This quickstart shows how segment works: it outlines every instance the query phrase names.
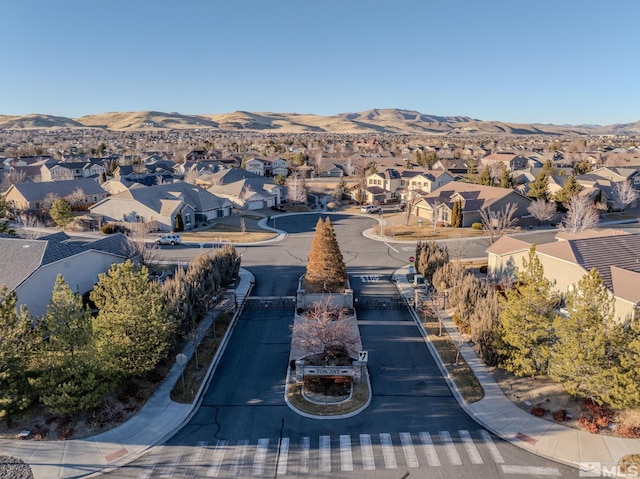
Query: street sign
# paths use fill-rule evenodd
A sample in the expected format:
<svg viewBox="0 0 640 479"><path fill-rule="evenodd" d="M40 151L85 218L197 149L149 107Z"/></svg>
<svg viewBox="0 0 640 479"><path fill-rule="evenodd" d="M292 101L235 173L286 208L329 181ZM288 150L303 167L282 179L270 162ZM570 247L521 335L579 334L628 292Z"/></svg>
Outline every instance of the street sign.
<svg viewBox="0 0 640 479"><path fill-rule="evenodd" d="M360 351L358 357L359 361L366 362L368 361L368 351Z"/></svg>
<svg viewBox="0 0 640 479"><path fill-rule="evenodd" d="M409 258L409 262L412 263L413 263L415 259L414 256L410 256Z"/></svg>

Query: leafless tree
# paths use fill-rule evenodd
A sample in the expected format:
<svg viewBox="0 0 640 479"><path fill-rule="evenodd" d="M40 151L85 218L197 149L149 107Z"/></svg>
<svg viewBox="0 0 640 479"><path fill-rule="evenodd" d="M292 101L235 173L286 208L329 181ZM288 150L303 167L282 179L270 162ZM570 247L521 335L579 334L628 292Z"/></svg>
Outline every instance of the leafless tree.
<svg viewBox="0 0 640 479"><path fill-rule="evenodd" d="M343 308L331 304L330 299L321 302L313 303L306 312L304 318L296 320L292 328L292 343L296 349L307 354L322 354L326 360L353 350L359 343L359 339L351 322L345 319L347 311Z"/></svg>
<svg viewBox="0 0 640 479"><path fill-rule="evenodd" d="M298 174L294 174L287 178L287 195L288 199L296 203L306 204L307 200L307 195L306 186L305 182L304 177Z"/></svg>
<svg viewBox="0 0 640 479"><path fill-rule="evenodd" d="M24 183L26 175L26 171L11 170L4 175L1 182L0 187L0 191L7 191L10 186Z"/></svg>
<svg viewBox="0 0 640 479"><path fill-rule="evenodd" d="M452 260L460 260L466 256L469 250L469 242L461 238L457 238L447 243L447 247L449 255Z"/></svg>
<svg viewBox="0 0 640 479"><path fill-rule="evenodd" d="M58 195L52 192L49 192L44 198L41 204L42 205L41 210L45 212L49 210L55 201L57 198L58 200Z"/></svg>
<svg viewBox="0 0 640 479"><path fill-rule="evenodd" d="M572 197L567 205L567 212L562 222L564 229L570 233L578 233L590 229L596 228L599 223L599 214L596 207L588 196L579 194Z"/></svg>
<svg viewBox="0 0 640 479"><path fill-rule="evenodd" d="M633 186L631 182L627 180L628 181L615 182L613 189L613 195L616 202L621 205L623 211L631 204L638 199L638 192Z"/></svg>
<svg viewBox="0 0 640 479"><path fill-rule="evenodd" d="M195 167L193 167L187 170L186 170L183 176L183 182L187 183L188 184L195 184L198 173Z"/></svg>
<svg viewBox="0 0 640 479"><path fill-rule="evenodd" d="M154 243L147 241L149 234L154 230L154 223L149 223L140 222L127 225L130 231L129 242L130 251L132 255L140 258L143 264L148 265L157 262L160 258L159 246Z"/></svg>
<svg viewBox="0 0 640 479"><path fill-rule="evenodd" d="M505 207L498 211L494 211L487 207L480 211L480 217L483 225L483 229L488 233L490 244L492 244L502 236L506 234L515 227L517 220L514 216L517 210L517 205L514 203L508 203Z"/></svg>
<svg viewBox="0 0 640 479"><path fill-rule="evenodd" d="M56 180L63 181L68 180L72 180L75 178L74 173L72 170L65 168L59 172L55 178ZM64 164L61 165L64 166Z"/></svg>
<svg viewBox="0 0 640 479"><path fill-rule="evenodd" d="M408 190L404 198L406 204L406 208L405 213L406 214L405 221L405 226L409 225L410 218L413 211L416 205L422 198L419 193L415 190Z"/></svg>
<svg viewBox="0 0 640 479"><path fill-rule="evenodd" d="M540 223L544 221L550 221L557 213L557 207L555 202L547 202L542 198L538 198L530 204L527 210L536 220Z"/></svg>
<svg viewBox="0 0 640 479"><path fill-rule="evenodd" d="M82 189L78 187L71 193L64 198L72 207L72 208L76 209L84 204L86 197L85 193Z"/></svg>
<svg viewBox="0 0 640 479"><path fill-rule="evenodd" d="M323 156L323 152L321 147L319 150L314 153L313 158L313 165L316 175L320 175L320 174L322 170Z"/></svg>

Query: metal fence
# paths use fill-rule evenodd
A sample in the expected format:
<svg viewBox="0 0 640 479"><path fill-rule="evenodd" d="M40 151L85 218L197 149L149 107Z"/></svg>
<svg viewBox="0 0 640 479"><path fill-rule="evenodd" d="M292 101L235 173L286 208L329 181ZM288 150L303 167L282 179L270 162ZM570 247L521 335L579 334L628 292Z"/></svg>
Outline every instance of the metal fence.
<svg viewBox="0 0 640 479"><path fill-rule="evenodd" d="M354 305L356 309L381 310L395 310L407 308L407 304L403 297L399 295L387 296L381 296L364 295L355 297Z"/></svg>
<svg viewBox="0 0 640 479"><path fill-rule="evenodd" d="M294 310L296 302L296 296L275 296L271 297L246 297L244 309L249 311L268 310Z"/></svg>

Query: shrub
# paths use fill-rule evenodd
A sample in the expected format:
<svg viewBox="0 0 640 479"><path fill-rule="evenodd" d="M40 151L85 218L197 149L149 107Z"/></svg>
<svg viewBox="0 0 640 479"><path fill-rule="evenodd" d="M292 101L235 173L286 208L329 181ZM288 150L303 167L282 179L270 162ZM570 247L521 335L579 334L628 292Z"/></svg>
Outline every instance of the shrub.
<svg viewBox="0 0 640 479"><path fill-rule="evenodd" d="M118 232L119 231L119 227L115 224L111 223L106 223L100 228L101 232L105 234L113 234Z"/></svg>
<svg viewBox="0 0 640 479"><path fill-rule="evenodd" d="M586 431L594 434L598 432L599 428L596 422L593 418L587 416L583 416L578 419L578 424L580 424Z"/></svg>
<svg viewBox="0 0 640 479"><path fill-rule="evenodd" d="M569 420L568 415L566 409L561 409L554 412L553 413L553 419L557 422L563 422Z"/></svg>
<svg viewBox="0 0 640 479"><path fill-rule="evenodd" d="M627 438L636 438L634 439L640 438L640 425L632 425L627 423L623 423L618 425L617 432L620 437Z"/></svg>
<svg viewBox="0 0 640 479"><path fill-rule="evenodd" d="M471 228L475 230L482 230L483 228L483 227L482 223L476 223L478 222L471 224Z"/></svg>
<svg viewBox="0 0 640 479"><path fill-rule="evenodd" d="M545 415L546 411L544 408L533 406L530 410L531 414L537 417L542 417Z"/></svg>

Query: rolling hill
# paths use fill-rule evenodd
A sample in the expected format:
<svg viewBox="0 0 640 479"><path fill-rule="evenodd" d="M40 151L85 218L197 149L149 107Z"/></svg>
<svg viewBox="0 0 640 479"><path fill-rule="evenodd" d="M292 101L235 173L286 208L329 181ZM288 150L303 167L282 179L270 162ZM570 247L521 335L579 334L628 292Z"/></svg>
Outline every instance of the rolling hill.
<svg viewBox="0 0 640 479"><path fill-rule="evenodd" d="M132 112L113 112L79 117L74 119L43 114L34 114L23 116L0 115L0 129L100 128L117 131L203 129L212 129L224 131L256 131L286 133L343 133L362 134L366 133L455 135L460 134L564 135L571 134L606 134L635 135L640 134L640 122L607 126L589 125L518 124L496 121L485 121L464 116L444 116L430 115L411 110L387 108L325 116L310 114L236 111L231 113L217 114L186 115L174 112L169 113L154 111Z"/></svg>

